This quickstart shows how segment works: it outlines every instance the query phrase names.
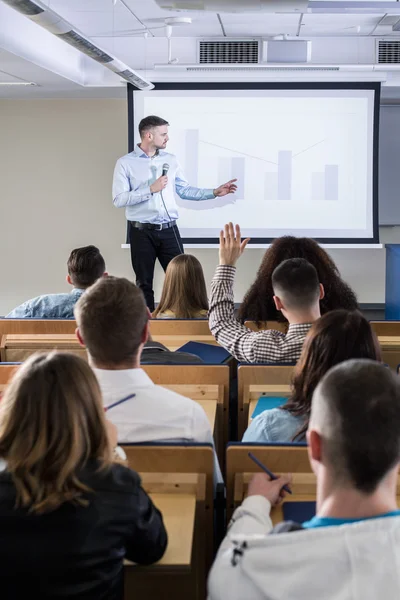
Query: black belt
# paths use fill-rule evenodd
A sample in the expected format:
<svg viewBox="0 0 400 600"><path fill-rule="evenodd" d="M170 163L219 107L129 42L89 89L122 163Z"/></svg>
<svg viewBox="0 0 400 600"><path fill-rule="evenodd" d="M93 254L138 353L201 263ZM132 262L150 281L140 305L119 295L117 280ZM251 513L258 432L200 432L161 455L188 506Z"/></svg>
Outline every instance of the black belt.
<svg viewBox="0 0 400 600"><path fill-rule="evenodd" d="M172 227L176 225L176 220L160 224L147 223L143 223L135 221L130 221L131 226L138 229L157 230L167 229Z"/></svg>

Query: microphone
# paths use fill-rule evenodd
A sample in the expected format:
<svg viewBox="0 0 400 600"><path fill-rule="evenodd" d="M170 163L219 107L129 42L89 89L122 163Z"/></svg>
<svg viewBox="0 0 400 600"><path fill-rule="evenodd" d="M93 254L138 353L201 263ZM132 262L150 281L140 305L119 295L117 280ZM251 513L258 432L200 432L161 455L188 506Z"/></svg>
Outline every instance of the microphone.
<svg viewBox="0 0 400 600"><path fill-rule="evenodd" d="M164 163L162 169L162 176L166 176L169 170L169 165L170 164Z"/></svg>

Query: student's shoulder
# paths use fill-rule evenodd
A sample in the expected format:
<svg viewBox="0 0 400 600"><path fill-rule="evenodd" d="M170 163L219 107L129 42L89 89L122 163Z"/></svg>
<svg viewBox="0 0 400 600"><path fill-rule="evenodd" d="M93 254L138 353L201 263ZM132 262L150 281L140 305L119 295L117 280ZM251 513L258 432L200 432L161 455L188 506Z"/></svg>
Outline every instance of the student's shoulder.
<svg viewBox="0 0 400 600"><path fill-rule="evenodd" d="M92 463L85 468L83 475L83 479L92 489L100 491L101 490L111 492L131 494L137 492L141 484L141 480L139 474L128 467L118 463L113 463L102 468L97 464Z"/></svg>

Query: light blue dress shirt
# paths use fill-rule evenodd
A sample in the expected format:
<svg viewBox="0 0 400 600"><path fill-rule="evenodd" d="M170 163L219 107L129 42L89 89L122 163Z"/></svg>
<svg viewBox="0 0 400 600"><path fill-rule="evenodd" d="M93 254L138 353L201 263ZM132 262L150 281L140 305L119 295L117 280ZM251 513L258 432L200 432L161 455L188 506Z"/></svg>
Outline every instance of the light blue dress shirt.
<svg viewBox="0 0 400 600"><path fill-rule="evenodd" d="M52 294L39 296L29 300L17 307L8 314L5 318L36 318L70 319L74 318L74 306L85 290L74 288L70 293Z"/></svg>
<svg viewBox="0 0 400 600"><path fill-rule="evenodd" d="M305 421L303 417L295 416L288 411L277 408L266 410L253 419L243 436L242 442L272 443L281 442L292 442L293 437L303 425ZM304 440L295 440L299 442Z"/></svg>
<svg viewBox="0 0 400 600"><path fill-rule="evenodd" d="M114 206L118 208L125 208L126 220L144 223L159 224L178 219L178 207L175 200L175 191L182 199L198 201L211 199L215 197L212 189L203 189L190 186L176 157L165 151L159 150L154 156L150 157L137 146L134 151L122 157L117 161L114 172L112 193ZM150 193L150 187L162 174L164 164L169 164L168 177L168 184L163 191L163 196L167 211L165 210L160 193Z"/></svg>

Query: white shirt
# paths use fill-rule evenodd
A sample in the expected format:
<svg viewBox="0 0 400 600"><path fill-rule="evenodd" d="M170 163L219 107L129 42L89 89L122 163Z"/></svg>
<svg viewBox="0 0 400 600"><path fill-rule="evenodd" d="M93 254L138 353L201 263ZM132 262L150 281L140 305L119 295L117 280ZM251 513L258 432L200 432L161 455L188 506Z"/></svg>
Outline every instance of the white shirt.
<svg viewBox="0 0 400 600"><path fill-rule="evenodd" d="M198 403L175 392L154 384L143 369L112 370L94 369L102 391L105 408L135 392L135 397L107 411L107 418L116 425L118 432L118 443L169 440L184 440L205 443L214 443L208 419L204 410Z"/></svg>
<svg viewBox="0 0 400 600"><path fill-rule="evenodd" d="M161 224L178 218L178 208L175 198L175 192L183 199L197 201L207 200L215 197L212 189L203 189L190 186L175 155L160 150L150 158L138 145L134 151L120 158L116 163L113 180L113 204L118 208L125 207L125 211L127 220L145 223ZM160 193L151 193L150 187L162 174L164 164L169 164L168 177L168 184L163 191L164 206Z"/></svg>
<svg viewBox="0 0 400 600"><path fill-rule="evenodd" d="M107 411L107 417L118 429L118 443L135 443L155 441L185 441L201 443L214 444L213 438L209 422L205 412L198 403L173 391L154 384L143 369L111 370L106 370L94 368L94 372L98 380L102 393L105 408L135 392L136 396L114 407ZM217 457L214 453L215 459L215 482L223 481Z"/></svg>

